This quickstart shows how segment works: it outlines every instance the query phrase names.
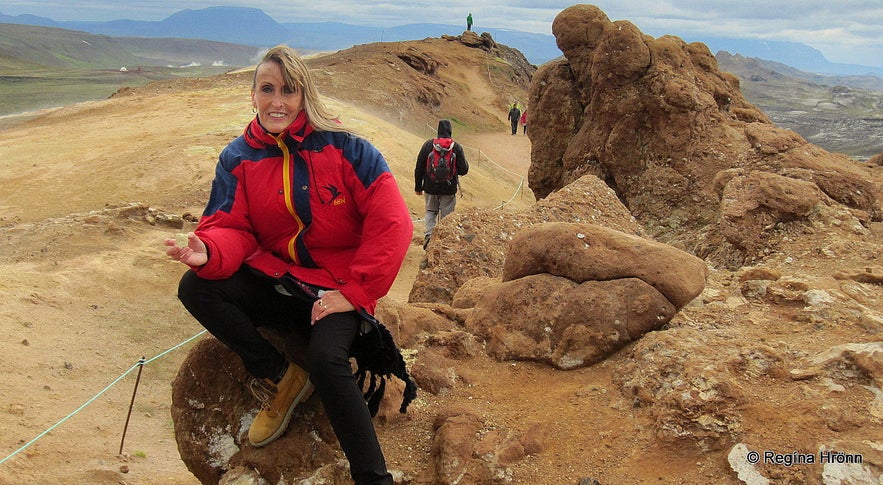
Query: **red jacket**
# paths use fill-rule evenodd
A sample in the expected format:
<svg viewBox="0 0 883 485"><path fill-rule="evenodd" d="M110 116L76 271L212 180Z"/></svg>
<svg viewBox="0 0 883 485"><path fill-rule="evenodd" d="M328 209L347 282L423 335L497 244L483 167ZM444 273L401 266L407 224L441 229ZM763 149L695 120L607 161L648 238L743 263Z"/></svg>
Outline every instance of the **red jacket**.
<svg viewBox="0 0 883 485"><path fill-rule="evenodd" d="M313 131L303 112L279 138L266 132L255 119L246 128L244 134L233 141L220 154L210 199L195 233L208 246L209 262L195 270L199 276L209 279L229 278L244 263L272 277L280 277L287 272L309 284L338 289L357 308L373 314L377 299L387 294L397 275L413 235L413 224L396 182L384 158L370 142L347 133Z"/></svg>

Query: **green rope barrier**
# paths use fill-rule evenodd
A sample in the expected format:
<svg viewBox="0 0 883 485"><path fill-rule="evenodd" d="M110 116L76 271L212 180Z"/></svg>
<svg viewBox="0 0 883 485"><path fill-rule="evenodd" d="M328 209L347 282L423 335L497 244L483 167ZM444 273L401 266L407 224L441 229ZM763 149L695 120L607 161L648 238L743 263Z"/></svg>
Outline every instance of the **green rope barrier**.
<svg viewBox="0 0 883 485"><path fill-rule="evenodd" d="M31 440L0 461L0 466L10 459L28 448L40 439L80 412L90 404L105 393L130 373L136 368L160 358L205 334L208 331L204 330L195 335L150 359L146 361L141 359L103 389L72 412L39 434Z"/></svg>

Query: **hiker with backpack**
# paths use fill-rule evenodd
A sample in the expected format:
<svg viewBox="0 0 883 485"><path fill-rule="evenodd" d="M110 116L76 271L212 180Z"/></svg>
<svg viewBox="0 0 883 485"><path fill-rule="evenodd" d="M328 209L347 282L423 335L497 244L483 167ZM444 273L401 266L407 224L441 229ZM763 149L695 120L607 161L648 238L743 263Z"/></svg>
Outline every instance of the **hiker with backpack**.
<svg viewBox="0 0 883 485"><path fill-rule="evenodd" d="M425 234L423 248L426 249L431 237L434 228L438 221L454 211L456 203L456 196L459 186L459 177L467 174L469 167L463 148L451 138L452 134L451 120L443 119L438 122L437 137L426 140L417 155L415 171L415 194L425 196Z"/></svg>

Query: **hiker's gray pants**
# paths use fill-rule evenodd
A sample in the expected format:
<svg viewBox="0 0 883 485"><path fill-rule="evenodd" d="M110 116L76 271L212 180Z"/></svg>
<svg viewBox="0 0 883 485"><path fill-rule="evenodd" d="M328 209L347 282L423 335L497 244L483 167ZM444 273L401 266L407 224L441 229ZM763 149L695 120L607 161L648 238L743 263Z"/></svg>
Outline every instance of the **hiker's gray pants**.
<svg viewBox="0 0 883 485"><path fill-rule="evenodd" d="M424 193L426 213L425 214L425 236L430 236L437 222L454 211L456 203L456 195L439 195Z"/></svg>

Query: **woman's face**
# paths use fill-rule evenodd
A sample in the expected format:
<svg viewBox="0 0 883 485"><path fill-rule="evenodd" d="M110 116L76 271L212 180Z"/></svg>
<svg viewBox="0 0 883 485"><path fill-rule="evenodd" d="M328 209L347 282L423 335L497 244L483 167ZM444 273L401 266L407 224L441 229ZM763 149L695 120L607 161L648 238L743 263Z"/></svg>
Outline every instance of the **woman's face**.
<svg viewBox="0 0 883 485"><path fill-rule="evenodd" d="M253 108L256 108L259 119L263 127L269 132L276 134L283 132L295 119L303 107L303 94L302 90L293 91L286 87L280 66L274 62L265 62L257 67L255 79L255 85L252 95Z"/></svg>

